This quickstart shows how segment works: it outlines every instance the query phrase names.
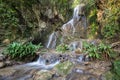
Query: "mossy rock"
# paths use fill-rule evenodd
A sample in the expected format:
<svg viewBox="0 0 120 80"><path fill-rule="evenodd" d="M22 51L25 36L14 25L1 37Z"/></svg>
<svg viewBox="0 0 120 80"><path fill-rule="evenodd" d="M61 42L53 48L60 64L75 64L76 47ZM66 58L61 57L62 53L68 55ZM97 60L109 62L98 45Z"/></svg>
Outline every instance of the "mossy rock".
<svg viewBox="0 0 120 80"><path fill-rule="evenodd" d="M101 80L113 80L113 76L115 76L109 71L105 73L104 73L101 78L103 79Z"/></svg>
<svg viewBox="0 0 120 80"><path fill-rule="evenodd" d="M61 63L55 66L55 68L54 68L57 73L61 75L66 75L71 72L71 71L73 67L73 63L69 62L71 61L68 61Z"/></svg>

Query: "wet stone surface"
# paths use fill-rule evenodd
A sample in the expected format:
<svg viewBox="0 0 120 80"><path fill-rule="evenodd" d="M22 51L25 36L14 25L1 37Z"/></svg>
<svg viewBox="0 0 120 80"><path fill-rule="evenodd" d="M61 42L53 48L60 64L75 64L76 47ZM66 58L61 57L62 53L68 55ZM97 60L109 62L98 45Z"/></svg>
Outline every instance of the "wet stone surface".
<svg viewBox="0 0 120 80"><path fill-rule="evenodd" d="M62 54L58 54L57 58L59 59L60 56L60 58L64 57L68 57L67 58L66 60L63 60L52 69L50 70L53 74L50 73L49 71L48 73L46 71L46 74L49 74L49 73L52 75L49 76L49 80L100 80L98 79L103 80L105 79L101 79L101 75L110 70L110 68L111 62L107 61L82 61L79 58L82 55L80 54L81 55L76 54L78 55L68 54L70 55ZM38 78L34 80L40 80L38 79L42 80L41 77L38 77L39 73L36 77L36 75L33 76ZM38 73L40 72L42 71L38 71ZM79 60L81 61L82 62L79 62ZM52 55L54 55L53 53ZM50 59L52 59L51 57ZM46 80L48 80L47 78ZM43 76L42 77L43 79Z"/></svg>

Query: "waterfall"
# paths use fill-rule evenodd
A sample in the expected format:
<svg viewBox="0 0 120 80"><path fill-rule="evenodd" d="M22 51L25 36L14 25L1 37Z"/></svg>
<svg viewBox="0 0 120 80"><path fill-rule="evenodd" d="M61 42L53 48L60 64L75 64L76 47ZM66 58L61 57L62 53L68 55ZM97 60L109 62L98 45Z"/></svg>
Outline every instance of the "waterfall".
<svg viewBox="0 0 120 80"><path fill-rule="evenodd" d="M73 16L72 19L67 22L68 23L63 24L62 28L61 26L62 33L61 31L62 35L62 42L64 42L64 38L67 37L73 36L74 38L76 36L80 38L83 37L81 38L86 38L87 23L86 17L85 14L85 9L84 11L85 7L85 4L81 4L77 6L74 8ZM59 36L60 35L56 36L57 31L53 32L49 37L49 39L46 47L49 48L55 48L59 37Z"/></svg>

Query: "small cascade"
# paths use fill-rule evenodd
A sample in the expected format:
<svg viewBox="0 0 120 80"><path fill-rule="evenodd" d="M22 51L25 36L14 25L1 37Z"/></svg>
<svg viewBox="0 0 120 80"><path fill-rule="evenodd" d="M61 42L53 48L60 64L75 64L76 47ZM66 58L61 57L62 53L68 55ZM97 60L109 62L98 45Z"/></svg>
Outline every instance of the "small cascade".
<svg viewBox="0 0 120 80"><path fill-rule="evenodd" d="M56 59L55 61L54 59L54 63L52 60L52 63L48 64L46 63L48 63L47 59L44 58L40 56L37 61L25 64L24 66L27 66L35 68L36 67L37 69L37 67L41 69L52 69L55 65L59 64L60 61Z"/></svg>
<svg viewBox="0 0 120 80"><path fill-rule="evenodd" d="M54 32L49 36L48 45L47 43L47 48L55 48L56 44L57 36L56 37L56 32Z"/></svg>
<svg viewBox="0 0 120 80"><path fill-rule="evenodd" d="M62 36L69 36L71 33L73 37L74 35L75 37L75 33L80 32L81 32L80 29L85 29L81 31L85 31L87 26L87 22L85 14L85 9L84 11L85 5L83 4L80 5L78 5L78 6L74 8L73 17L73 18L62 26L62 28L64 35ZM83 34L79 33L77 34L81 35Z"/></svg>

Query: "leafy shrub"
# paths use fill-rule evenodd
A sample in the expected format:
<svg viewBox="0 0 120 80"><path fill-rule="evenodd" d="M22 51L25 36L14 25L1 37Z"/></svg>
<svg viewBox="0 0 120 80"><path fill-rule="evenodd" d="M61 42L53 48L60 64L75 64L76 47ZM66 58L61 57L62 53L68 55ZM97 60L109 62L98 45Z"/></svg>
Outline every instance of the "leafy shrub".
<svg viewBox="0 0 120 80"><path fill-rule="evenodd" d="M83 46L84 48L84 52L89 54L88 55L88 56L94 59L109 59L110 58L112 53L113 53L113 51L110 46L111 45L107 45L103 43L101 43L98 45L97 45L90 43L84 42Z"/></svg>
<svg viewBox="0 0 120 80"><path fill-rule="evenodd" d="M107 44L100 43L98 46L98 50L100 54L101 54L103 58L108 59L110 58L108 57L113 57L110 55L114 53L110 45L105 45Z"/></svg>
<svg viewBox="0 0 120 80"><path fill-rule="evenodd" d="M100 58L100 54L99 54L97 46L91 43L84 42L83 45L85 54L86 53L88 53L88 56L92 58L96 58L99 59Z"/></svg>
<svg viewBox="0 0 120 80"><path fill-rule="evenodd" d="M68 45L64 44L61 44L56 47L56 51L64 53L64 52L68 50Z"/></svg>
<svg viewBox="0 0 120 80"><path fill-rule="evenodd" d="M40 45L42 44L36 45L32 44L31 42L26 44L19 43L15 42L14 42L9 45L8 46L5 51L5 55L6 54L12 58L13 59L22 59L28 56L34 56L36 51L43 46Z"/></svg>
<svg viewBox="0 0 120 80"><path fill-rule="evenodd" d="M112 80L119 80L120 78L120 60L117 60L113 62L112 68L111 72L115 75L114 76Z"/></svg>

